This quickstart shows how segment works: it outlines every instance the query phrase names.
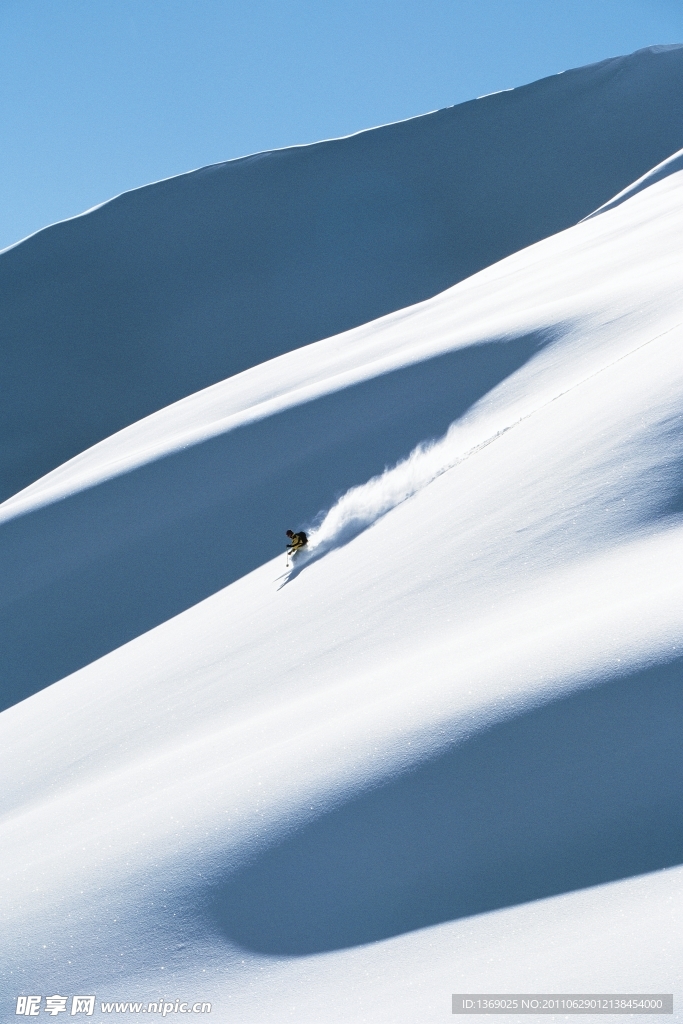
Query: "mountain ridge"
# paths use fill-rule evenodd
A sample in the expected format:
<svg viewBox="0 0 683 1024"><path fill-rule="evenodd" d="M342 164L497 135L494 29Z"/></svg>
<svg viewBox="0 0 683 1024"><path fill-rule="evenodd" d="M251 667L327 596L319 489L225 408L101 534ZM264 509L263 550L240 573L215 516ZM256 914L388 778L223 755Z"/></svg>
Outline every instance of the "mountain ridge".
<svg viewBox="0 0 683 1024"><path fill-rule="evenodd" d="M509 91L335 140L258 154L203 168L125 193L82 216L50 226L0 254L0 300L4 371L0 387L0 431L5 440L0 463L1 501L92 445L156 410L253 365L431 297L490 264L583 218L683 145L683 48L656 52L651 49L567 72Z"/></svg>

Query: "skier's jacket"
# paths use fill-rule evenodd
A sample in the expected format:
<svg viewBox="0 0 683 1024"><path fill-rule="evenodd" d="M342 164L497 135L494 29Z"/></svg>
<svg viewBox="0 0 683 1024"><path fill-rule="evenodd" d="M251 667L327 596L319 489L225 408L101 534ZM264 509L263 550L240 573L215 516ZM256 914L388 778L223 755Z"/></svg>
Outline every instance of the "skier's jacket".
<svg viewBox="0 0 683 1024"><path fill-rule="evenodd" d="M306 533L302 531L297 533L292 533L289 537L289 545L293 551L304 546L307 544L308 540Z"/></svg>

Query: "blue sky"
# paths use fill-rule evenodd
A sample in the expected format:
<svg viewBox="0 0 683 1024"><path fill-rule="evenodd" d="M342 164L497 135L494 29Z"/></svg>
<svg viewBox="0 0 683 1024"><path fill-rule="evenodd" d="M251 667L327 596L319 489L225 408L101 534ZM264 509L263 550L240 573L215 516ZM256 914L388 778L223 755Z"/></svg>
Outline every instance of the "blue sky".
<svg viewBox="0 0 683 1024"><path fill-rule="evenodd" d="M313 141L404 118L652 44L683 42L683 5L680 0L418 0L177 0L2 0L0 7L0 248L51 222L76 214L122 191L196 167L265 149Z"/></svg>

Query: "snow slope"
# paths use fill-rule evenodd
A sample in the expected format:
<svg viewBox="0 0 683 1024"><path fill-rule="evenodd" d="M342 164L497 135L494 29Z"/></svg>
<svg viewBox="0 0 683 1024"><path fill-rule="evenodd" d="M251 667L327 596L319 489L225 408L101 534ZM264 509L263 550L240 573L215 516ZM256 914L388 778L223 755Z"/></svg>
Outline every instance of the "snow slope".
<svg viewBox="0 0 683 1024"><path fill-rule="evenodd" d="M439 1021L449 1019L452 991L672 992L681 1021L683 722L682 290L683 174L672 161L670 172L601 214L514 254L421 304L268 361L137 423L64 466L2 506L7 572L6 620L44 681L89 627L113 646L117 630L143 630L146 604L161 618L229 582L203 601L2 713L2 953L7 1013L19 992L97 992L99 999L211 999L219 1021ZM289 571L260 536L312 522L311 551ZM48 639L76 622L62 649Z"/></svg>
<svg viewBox="0 0 683 1024"><path fill-rule="evenodd" d="M51 226L0 254L0 336L3 345L0 384L0 501L8 497L73 456L146 415L251 366L426 299L509 254L577 222L683 145L683 47L655 47L397 124L314 145L261 154L205 168L124 194L77 218Z"/></svg>
<svg viewBox="0 0 683 1024"><path fill-rule="evenodd" d="M0 624L6 647L3 706L10 705L171 617L272 558L284 543L283 523L310 525L317 512L331 506L337 495L408 455L417 443L439 436L459 417L454 433L417 471L427 477L497 432L607 364L637 342L643 315L662 333L680 321L679 288L680 221L670 208L669 191L680 175L673 174L648 190L649 204L631 203L623 217L628 238L638 238L636 254L605 227L612 221L604 215L516 255L427 302L264 363L158 413L89 450L0 506L3 573L0 582ZM642 500L666 502L664 487L677 488L675 455L656 497L640 491L624 514L638 517ZM509 382L482 401L504 379ZM591 260L582 254L591 245Z"/></svg>

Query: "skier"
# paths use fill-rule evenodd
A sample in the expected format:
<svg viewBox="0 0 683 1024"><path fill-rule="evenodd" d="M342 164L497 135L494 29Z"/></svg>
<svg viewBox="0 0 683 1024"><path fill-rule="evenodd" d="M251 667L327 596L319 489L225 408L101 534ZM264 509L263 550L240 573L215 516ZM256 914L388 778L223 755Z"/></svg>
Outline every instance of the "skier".
<svg viewBox="0 0 683 1024"><path fill-rule="evenodd" d="M297 551L304 547L308 543L308 539L306 533L302 531L296 533L287 529L286 534L289 539L287 549L287 556L292 555Z"/></svg>

